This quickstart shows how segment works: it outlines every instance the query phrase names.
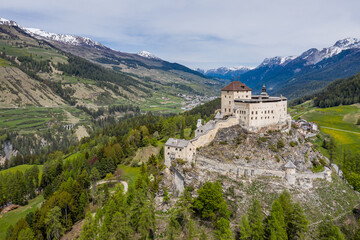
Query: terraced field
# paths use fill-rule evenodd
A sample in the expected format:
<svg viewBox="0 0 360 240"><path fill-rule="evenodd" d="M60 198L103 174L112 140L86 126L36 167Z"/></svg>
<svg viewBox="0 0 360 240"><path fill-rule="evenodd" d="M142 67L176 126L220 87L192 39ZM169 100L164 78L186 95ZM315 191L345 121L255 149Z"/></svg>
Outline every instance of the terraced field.
<svg viewBox="0 0 360 240"><path fill-rule="evenodd" d="M44 107L26 107L28 108L4 109L0 109L0 129L7 129L17 131L21 133L25 133L40 132L49 128L54 124L63 124L70 123L66 113L67 112L71 113L71 115L79 119L80 123L85 123L88 121L89 117L81 111L75 108L69 107L48 108Z"/></svg>

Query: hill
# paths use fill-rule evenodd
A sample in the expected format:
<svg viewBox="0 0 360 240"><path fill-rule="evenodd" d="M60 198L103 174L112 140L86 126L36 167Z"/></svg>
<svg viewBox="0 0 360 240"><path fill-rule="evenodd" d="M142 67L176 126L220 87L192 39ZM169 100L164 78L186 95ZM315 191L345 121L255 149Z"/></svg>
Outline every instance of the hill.
<svg viewBox="0 0 360 240"><path fill-rule="evenodd" d="M342 105L349 105L360 102L360 73L346 79L339 79L335 81L330 84L324 89L318 93L314 95L314 105L318 107L324 108Z"/></svg>

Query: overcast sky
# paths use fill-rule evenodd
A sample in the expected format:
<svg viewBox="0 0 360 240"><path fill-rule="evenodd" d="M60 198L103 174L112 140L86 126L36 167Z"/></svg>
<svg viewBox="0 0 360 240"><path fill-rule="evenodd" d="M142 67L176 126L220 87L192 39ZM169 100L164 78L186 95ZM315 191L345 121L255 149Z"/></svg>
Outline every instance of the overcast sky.
<svg viewBox="0 0 360 240"><path fill-rule="evenodd" d="M333 45L337 40L349 37L360 37L360 0L230 0L213 1L209 0L99 0L95 1L89 0L3 0L0 5L0 17L14 20L22 26L39 28L50 32L63 33L86 36L116 50L135 53L144 50L151 52L162 59L183 64L192 68L198 67L207 69L223 66L257 66L265 57L297 55L312 47L321 48Z"/></svg>

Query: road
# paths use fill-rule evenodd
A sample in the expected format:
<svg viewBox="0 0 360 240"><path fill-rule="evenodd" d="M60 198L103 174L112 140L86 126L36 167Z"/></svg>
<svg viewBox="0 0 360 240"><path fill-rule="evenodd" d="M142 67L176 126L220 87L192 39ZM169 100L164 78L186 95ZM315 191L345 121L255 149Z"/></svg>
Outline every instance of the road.
<svg viewBox="0 0 360 240"><path fill-rule="evenodd" d="M96 186L106 183L112 183L110 182L119 183L119 181L117 180L100 180L102 181L98 181L96 184ZM120 182L124 187L124 192L125 194L128 190L128 183L124 181L120 181ZM92 186L89 188L92 189Z"/></svg>

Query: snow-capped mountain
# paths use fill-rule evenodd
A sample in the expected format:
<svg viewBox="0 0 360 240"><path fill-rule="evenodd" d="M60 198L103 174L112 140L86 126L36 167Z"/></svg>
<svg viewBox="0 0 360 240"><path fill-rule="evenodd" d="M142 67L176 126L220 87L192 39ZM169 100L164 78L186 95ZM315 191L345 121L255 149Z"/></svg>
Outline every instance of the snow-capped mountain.
<svg viewBox="0 0 360 240"><path fill-rule="evenodd" d="M346 50L356 48L360 48L360 39L354 38L345 38L347 39L340 40L336 42L333 46L319 50L315 48L310 49L303 53L300 57L301 58L306 60L306 64L309 65L313 65L323 60L334 56L340 53L344 50Z"/></svg>
<svg viewBox="0 0 360 240"><path fill-rule="evenodd" d="M36 38L41 39L60 42L61 43L79 46L83 45L96 48L105 48L105 46L101 44L86 37L81 37L73 35L65 34L59 34L47 32L43 30L34 28L23 28L23 30L31 35Z"/></svg>
<svg viewBox="0 0 360 240"><path fill-rule="evenodd" d="M15 21L4 19L6 18L0 18L0 24L3 25L15 26L17 27L19 26Z"/></svg>
<svg viewBox="0 0 360 240"><path fill-rule="evenodd" d="M284 66L296 58L298 56L287 56L285 57L278 56L270 58L265 58L261 64L257 67L268 66L279 65Z"/></svg>
<svg viewBox="0 0 360 240"><path fill-rule="evenodd" d="M151 53L147 51L142 51L136 54L138 55L145 58L154 59L160 60L160 58Z"/></svg>
<svg viewBox="0 0 360 240"><path fill-rule="evenodd" d="M0 18L0 24L3 25L15 26L20 28L27 33L36 38L42 40L55 41L61 43L68 44L76 46L87 46L97 48L106 48L105 46L98 42L94 41L89 38L66 34L60 34L47 32L43 30L35 28L29 28L23 27L15 22L16 21L9 20L2 18Z"/></svg>
<svg viewBox="0 0 360 240"><path fill-rule="evenodd" d="M232 79L235 77L237 77L244 73L254 68L243 66L239 66L237 67L229 67L231 68L225 67L221 67L213 69L206 70L200 69L194 69L197 71L207 76L212 77L226 79Z"/></svg>

